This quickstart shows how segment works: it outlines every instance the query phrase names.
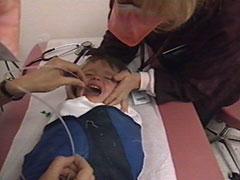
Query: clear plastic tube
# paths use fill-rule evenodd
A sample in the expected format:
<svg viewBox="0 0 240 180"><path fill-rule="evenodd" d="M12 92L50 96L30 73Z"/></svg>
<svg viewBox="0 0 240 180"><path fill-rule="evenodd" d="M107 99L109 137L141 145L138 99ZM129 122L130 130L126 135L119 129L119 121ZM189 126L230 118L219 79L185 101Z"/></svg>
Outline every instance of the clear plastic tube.
<svg viewBox="0 0 240 180"><path fill-rule="evenodd" d="M57 110L45 101L40 98L37 96L33 94L27 90L19 86L16 86L16 88L17 88L23 92L31 96L39 101L48 107L56 116L57 117L58 117L64 127L65 130L68 136L71 147L72 153L72 155L76 155L75 147L73 139L70 131L67 125ZM28 69L34 69L39 68L39 66L35 66L33 67L21 68L22 71ZM68 73L73 75L73 76L78 78L74 73L66 71ZM25 180L26 179L22 173L21 175L20 175L23 180ZM47 67L55 68L57 67L46 65L44 66ZM61 70L63 70L62 68Z"/></svg>
<svg viewBox="0 0 240 180"><path fill-rule="evenodd" d="M69 138L70 143L71 145L72 155L73 155L77 154L75 152L75 147L73 139L69 129L61 116L57 110L49 104L37 96L33 94L27 90L19 86L16 86L16 88L29 95L36 99L45 105L55 114L58 119L59 117L59 119L63 125ZM40 67L38 66L32 66L34 67L21 68L22 72L24 70L35 69ZM74 73L70 72L64 70L66 72L72 75L77 78L78 78ZM55 68L57 67L46 65L44 66L46 67ZM60 69L62 70L64 69Z"/></svg>
<svg viewBox="0 0 240 180"><path fill-rule="evenodd" d="M67 125L64 121L63 119L57 111L57 110L53 108L53 107L43 100L37 96L33 94L32 94L26 90L22 88L19 87L19 89L25 93L30 95L45 105L57 116L63 125L67 134L69 138L70 143L71 145L72 155L73 155L77 154L75 152L75 147L73 139L69 129Z"/></svg>

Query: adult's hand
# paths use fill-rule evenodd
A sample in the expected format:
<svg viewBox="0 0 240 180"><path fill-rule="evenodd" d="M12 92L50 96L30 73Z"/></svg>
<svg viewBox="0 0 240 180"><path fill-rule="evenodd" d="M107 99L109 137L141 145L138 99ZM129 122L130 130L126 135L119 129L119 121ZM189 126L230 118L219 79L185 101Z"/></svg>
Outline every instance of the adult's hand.
<svg viewBox="0 0 240 180"><path fill-rule="evenodd" d="M110 105L121 104L121 108L123 111L127 111L128 107L128 98L129 94L132 90L139 89L141 80L140 75L139 73L131 73L127 71L123 71L114 76L114 79L119 83L118 85L111 94L104 102L105 104Z"/></svg>
<svg viewBox="0 0 240 180"><path fill-rule="evenodd" d="M9 92L14 95L17 95L22 93L21 89L19 89L19 87L28 91L33 92L47 92L55 89L61 86L66 85L71 85L83 87L85 86L84 81L85 81L85 77L80 67L76 65L58 58L54 58L54 59L47 63L39 69L7 83L6 87Z"/></svg>
<svg viewBox="0 0 240 180"><path fill-rule="evenodd" d="M74 162L74 163L76 166L78 171L77 175L75 179L78 180L95 180L95 178L93 174L94 171L93 170L86 160L83 158L79 156L76 156Z"/></svg>
<svg viewBox="0 0 240 180"><path fill-rule="evenodd" d="M48 168L46 172L41 176L40 180L55 180L64 179L83 180L94 180L95 178L93 174L93 170L87 162L86 160L79 156L76 156L66 157L61 156L56 158L55 159Z"/></svg>

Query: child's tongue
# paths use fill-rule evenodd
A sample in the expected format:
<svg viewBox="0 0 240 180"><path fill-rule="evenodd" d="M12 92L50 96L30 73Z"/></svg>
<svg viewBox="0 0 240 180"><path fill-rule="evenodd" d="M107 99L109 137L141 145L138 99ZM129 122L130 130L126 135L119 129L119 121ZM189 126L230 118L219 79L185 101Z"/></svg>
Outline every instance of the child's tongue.
<svg viewBox="0 0 240 180"><path fill-rule="evenodd" d="M89 86L87 86L84 90L84 91L83 95L86 96L99 96L101 93L101 88L97 86L93 85Z"/></svg>

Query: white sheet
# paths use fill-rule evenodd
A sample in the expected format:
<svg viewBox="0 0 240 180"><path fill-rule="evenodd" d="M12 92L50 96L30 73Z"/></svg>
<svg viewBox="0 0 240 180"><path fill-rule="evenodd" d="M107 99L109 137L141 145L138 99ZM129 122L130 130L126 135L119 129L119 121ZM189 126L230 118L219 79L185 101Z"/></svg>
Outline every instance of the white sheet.
<svg viewBox="0 0 240 180"><path fill-rule="evenodd" d="M151 103L135 106L132 107L142 115L142 131L143 147L145 156L143 169L138 180L176 180L175 168L174 167L169 148L165 130L162 120L157 107L153 99ZM6 160L0 173L0 179L7 180L13 180L18 179L20 173L24 155L30 151L39 139L43 129L49 120L40 112L44 110L44 111L48 112L52 110L50 109L34 98L31 98L30 105L27 111L22 124L14 140ZM52 92L42 94L40 93L35 95L48 102L51 106L55 107L66 98L64 88L60 88ZM97 46L101 39L101 38L84 38L80 39L71 39L51 40L48 44L48 48L55 47L66 43L77 42L82 42L86 40L90 40ZM69 55L63 58L69 60L73 60L75 56L73 55Z"/></svg>

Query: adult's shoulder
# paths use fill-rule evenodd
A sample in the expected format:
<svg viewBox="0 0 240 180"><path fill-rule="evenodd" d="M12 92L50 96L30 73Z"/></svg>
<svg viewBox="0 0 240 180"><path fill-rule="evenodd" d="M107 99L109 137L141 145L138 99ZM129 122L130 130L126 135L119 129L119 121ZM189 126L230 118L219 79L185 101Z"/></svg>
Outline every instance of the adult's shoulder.
<svg viewBox="0 0 240 180"><path fill-rule="evenodd" d="M240 27L239 14L240 16L240 1L238 0L216 0L218 4L218 8L216 12L213 14L212 21L221 22L225 27L225 29L231 28ZM235 24L239 26L235 26L233 27L225 26L226 25L231 25L229 24L233 25Z"/></svg>
<svg viewBox="0 0 240 180"><path fill-rule="evenodd" d="M177 33L181 35L183 39L185 39L186 43L190 43L192 48L199 52L199 48L205 47L206 49L214 47L219 47L224 48L229 42L236 41L237 38L240 37L239 30L240 32L240 22L239 18L240 12L240 0L210 0L209 3L199 9L189 22L181 28Z"/></svg>
<svg viewBox="0 0 240 180"><path fill-rule="evenodd" d="M196 12L196 14L191 21L190 24L192 23L196 25L197 26L205 25L204 29L206 27L209 27L205 29L207 30L216 29L232 29L236 28L239 30L240 25L239 21L240 9L240 1L238 0L207 0L208 3L207 3ZM239 26L230 27L229 25L234 25L234 24Z"/></svg>

